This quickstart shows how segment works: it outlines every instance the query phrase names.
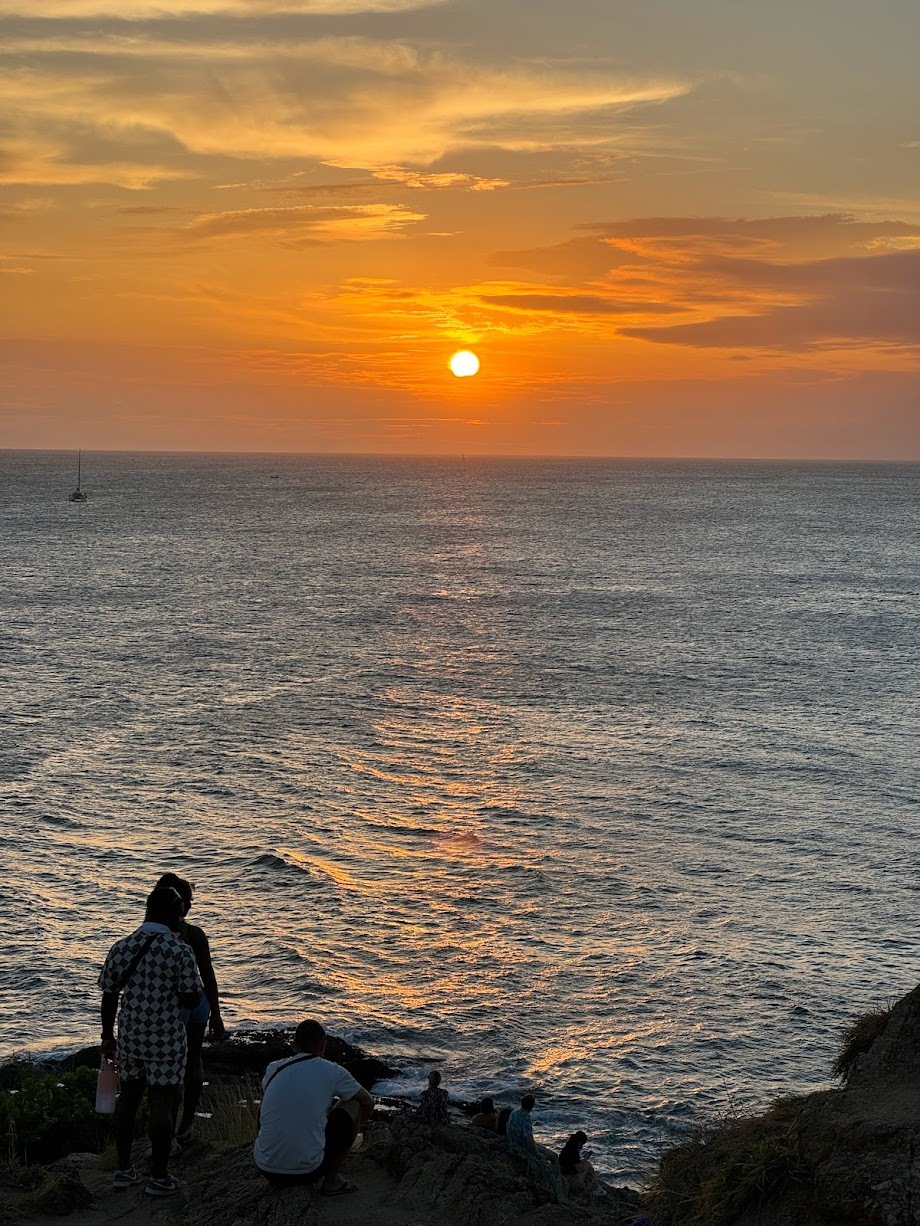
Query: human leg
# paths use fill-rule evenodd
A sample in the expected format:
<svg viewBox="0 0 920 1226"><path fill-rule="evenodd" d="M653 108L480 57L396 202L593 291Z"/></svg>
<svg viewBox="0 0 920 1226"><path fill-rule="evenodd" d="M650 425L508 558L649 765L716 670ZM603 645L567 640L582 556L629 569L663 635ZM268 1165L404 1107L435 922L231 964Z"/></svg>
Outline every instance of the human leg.
<svg viewBox="0 0 920 1226"><path fill-rule="evenodd" d="M186 1026L187 1046L187 1055L181 1117L176 1130L179 1140L192 1127L199 1102L203 1083L203 1071L201 1057L207 1022L190 1021Z"/></svg>
<svg viewBox="0 0 920 1226"><path fill-rule="evenodd" d="M341 1176L341 1169L357 1135L362 1118L362 1111L359 1103L353 1099L336 1106L327 1116L325 1151L322 1169L323 1181L320 1187L321 1194L336 1195L348 1187L347 1183Z"/></svg>
<svg viewBox="0 0 920 1226"><path fill-rule="evenodd" d="M182 1090L181 1083L172 1085L149 1085L148 1090L148 1099L150 1115L149 1134L151 1145L150 1169L153 1180L167 1178L169 1156L174 1133L175 1113Z"/></svg>
<svg viewBox="0 0 920 1226"><path fill-rule="evenodd" d="M131 1152L133 1143L135 1119L141 1102L146 1084L144 1077L122 1080L115 1114L114 1127L118 1167L122 1172L131 1169Z"/></svg>

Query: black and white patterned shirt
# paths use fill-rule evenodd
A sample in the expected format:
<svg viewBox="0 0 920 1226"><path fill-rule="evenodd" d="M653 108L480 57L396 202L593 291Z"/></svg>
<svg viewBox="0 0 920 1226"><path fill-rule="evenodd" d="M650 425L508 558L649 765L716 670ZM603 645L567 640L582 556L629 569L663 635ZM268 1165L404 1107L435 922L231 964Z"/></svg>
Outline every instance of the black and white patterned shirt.
<svg viewBox="0 0 920 1226"><path fill-rule="evenodd" d="M154 1085L179 1085L184 1077L187 1044L185 1028L180 1013L179 995L201 991L194 956L189 946L165 925L147 922L135 932L119 941L111 948L99 977L99 987L105 993L121 993L116 1059L121 1077L131 1079L146 1076L148 1083ZM152 940L127 985L124 980L134 958L152 936Z"/></svg>

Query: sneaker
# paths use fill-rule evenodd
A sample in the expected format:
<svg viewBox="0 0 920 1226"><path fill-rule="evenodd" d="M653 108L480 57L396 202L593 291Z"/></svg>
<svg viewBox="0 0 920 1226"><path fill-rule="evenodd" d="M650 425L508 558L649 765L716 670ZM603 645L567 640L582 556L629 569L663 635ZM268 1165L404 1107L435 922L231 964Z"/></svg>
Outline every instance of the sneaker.
<svg viewBox="0 0 920 1226"><path fill-rule="evenodd" d="M181 1189L178 1180L170 1174L162 1178L151 1178L148 1182L144 1190L147 1195L161 1197L175 1194Z"/></svg>
<svg viewBox="0 0 920 1226"><path fill-rule="evenodd" d="M139 1172L133 1167L126 1170L117 1170L114 1172L111 1186L114 1189L124 1189L139 1183L141 1179Z"/></svg>

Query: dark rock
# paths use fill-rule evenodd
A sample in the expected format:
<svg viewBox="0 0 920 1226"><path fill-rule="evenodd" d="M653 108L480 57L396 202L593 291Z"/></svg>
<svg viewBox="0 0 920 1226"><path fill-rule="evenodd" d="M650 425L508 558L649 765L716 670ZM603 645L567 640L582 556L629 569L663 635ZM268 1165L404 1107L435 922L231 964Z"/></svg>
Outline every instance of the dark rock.
<svg viewBox="0 0 920 1226"><path fill-rule="evenodd" d="M548 1190L532 1180L525 1165L517 1163L502 1140L459 1125L431 1128L418 1122L409 1110L380 1123L372 1119L366 1130L366 1145L346 1166L345 1174L358 1184L358 1193L348 1199L347 1222L371 1226L375 1222L406 1221L443 1226L575 1226L584 1223L599 1226L623 1226L634 1221L639 1203L638 1196L613 1194L608 1200L562 1205L552 1203ZM250 1144L228 1152L187 1186L182 1220L188 1226L313 1226L329 1218L321 1208L322 1196L308 1188L273 1189L253 1165Z"/></svg>
<svg viewBox="0 0 920 1226"><path fill-rule="evenodd" d="M219 1078L262 1077L268 1063L292 1055L291 1042L293 1031L287 1030L257 1031L237 1030L224 1042L205 1045L202 1055L203 1064L208 1075ZM369 1091L377 1081L395 1076L399 1070L367 1054L364 1050L330 1034L327 1038L326 1058L342 1065ZM81 1049L67 1056L43 1062L42 1068L63 1071L81 1067L99 1068L100 1048L96 1046ZM17 1066L14 1062L0 1068L0 1088L8 1088L2 1081L3 1076L11 1079L14 1087L20 1084Z"/></svg>
<svg viewBox="0 0 920 1226"><path fill-rule="evenodd" d="M79 1174L74 1168L59 1172L49 1172L45 1182L38 1188L22 1203L22 1207L30 1214L43 1214L59 1216L66 1216L89 1207L93 1202L93 1197L83 1183Z"/></svg>
<svg viewBox="0 0 920 1226"><path fill-rule="evenodd" d="M223 1156L219 1165L187 1187L183 1221L189 1226L282 1226L315 1226L319 1219L314 1203L314 1193L307 1187L273 1189L255 1167L252 1160L252 1146L248 1143Z"/></svg>
<svg viewBox="0 0 920 1226"><path fill-rule="evenodd" d="M744 1178L752 1193L722 1218L723 1226L920 1226L920 987L901 999L867 1052L857 1057L845 1087L782 1100L761 1116L731 1124L694 1147L682 1146L665 1155L660 1170L676 1172L684 1190L675 1196L657 1194L650 1220L655 1226L695 1226L706 1221L691 1205L701 1187L723 1187L736 1193Z"/></svg>
<svg viewBox="0 0 920 1226"><path fill-rule="evenodd" d="M203 1053L204 1067L209 1075L224 1077L262 1076L268 1063L292 1055L291 1040L294 1031L237 1031L224 1042L205 1046ZM326 1058L345 1067L363 1087L369 1090L377 1081L394 1076L399 1071L369 1055L362 1049L330 1034L327 1038Z"/></svg>

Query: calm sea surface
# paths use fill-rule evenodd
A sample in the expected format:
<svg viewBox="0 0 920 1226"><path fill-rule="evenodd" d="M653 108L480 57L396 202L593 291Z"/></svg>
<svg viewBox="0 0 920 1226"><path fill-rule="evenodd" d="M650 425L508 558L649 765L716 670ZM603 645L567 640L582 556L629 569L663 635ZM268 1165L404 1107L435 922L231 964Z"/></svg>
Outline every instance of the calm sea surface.
<svg viewBox="0 0 920 1226"><path fill-rule="evenodd" d="M630 1177L666 1137L711 1113L764 1104L777 1094L827 1085L839 1030L855 1014L917 983L920 659L920 467L94 454L84 456L85 506L67 502L76 468L72 455L3 452L0 519L0 1053L67 1048L98 1035L96 973L111 942L140 923L143 898L160 872L174 869L199 885L193 916L211 936L229 1023L295 1021L310 1014L407 1070L385 1089L416 1094L432 1060L455 1097L537 1095L536 1130L550 1141L584 1126L601 1168Z"/></svg>

